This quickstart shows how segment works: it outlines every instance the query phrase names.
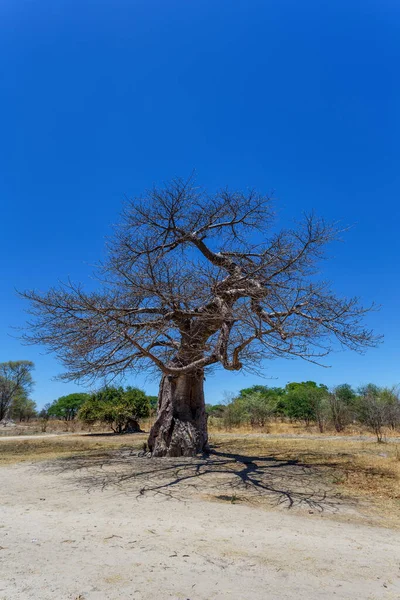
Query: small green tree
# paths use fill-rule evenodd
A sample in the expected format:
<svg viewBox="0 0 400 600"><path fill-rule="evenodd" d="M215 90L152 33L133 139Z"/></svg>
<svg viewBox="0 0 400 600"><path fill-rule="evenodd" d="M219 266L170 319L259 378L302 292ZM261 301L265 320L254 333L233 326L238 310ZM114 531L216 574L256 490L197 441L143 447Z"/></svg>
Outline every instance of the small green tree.
<svg viewBox="0 0 400 600"><path fill-rule="evenodd" d="M11 405L10 414L11 418L20 422L25 421L29 422L29 421L37 416L36 405L34 401L29 398L24 390L20 390L15 396Z"/></svg>
<svg viewBox="0 0 400 600"><path fill-rule="evenodd" d="M150 413L150 406L149 399L143 391L137 388L129 387L125 390L121 387L106 387L91 395L80 408L78 418L88 424L93 424L99 422L109 425L114 432L118 434L139 431L141 431L138 421L139 419L148 417Z"/></svg>
<svg viewBox="0 0 400 600"><path fill-rule="evenodd" d="M212 404L206 404L206 412L209 417L220 418L222 418L226 409L226 406L222 404L210 405Z"/></svg>
<svg viewBox="0 0 400 600"><path fill-rule="evenodd" d="M253 388L249 388L240 392L240 397L244 405L248 420L252 427L264 427L265 425L271 418L276 413L279 400L279 393L276 388L269 388L265 386L254 386Z"/></svg>
<svg viewBox="0 0 400 600"><path fill-rule="evenodd" d="M48 410L48 415L67 421L71 421L75 419L80 408L89 397L89 394L85 393L73 393L68 395L60 397L60 398L52 403Z"/></svg>
<svg viewBox="0 0 400 600"><path fill-rule="evenodd" d="M238 398L234 398L232 402L227 405L223 414L223 422L225 427L229 429L240 426L246 423L247 417L246 409L245 404L242 399Z"/></svg>
<svg viewBox="0 0 400 600"><path fill-rule="evenodd" d="M247 418L252 427L264 427L275 412L276 406L276 397L272 395L269 396L260 391L255 391L246 395L242 400L244 404Z"/></svg>
<svg viewBox="0 0 400 600"><path fill-rule="evenodd" d="M249 424L253 427L264 427L274 414L276 416L282 397L283 391L279 388L269 388L266 386L256 385L249 388L242 389L237 397L225 408L224 415L224 419L227 426L237 426L245 423Z"/></svg>
<svg viewBox="0 0 400 600"><path fill-rule="evenodd" d="M149 405L150 409L150 416L152 416L156 414L157 413L158 401L158 396L148 396Z"/></svg>
<svg viewBox="0 0 400 600"><path fill-rule="evenodd" d="M298 383L294 382L286 385L286 396L285 403L287 416L292 419L305 421L307 426L313 421L317 423L321 434L324 431L327 412L328 390L326 386L322 384L318 385L312 381Z"/></svg>

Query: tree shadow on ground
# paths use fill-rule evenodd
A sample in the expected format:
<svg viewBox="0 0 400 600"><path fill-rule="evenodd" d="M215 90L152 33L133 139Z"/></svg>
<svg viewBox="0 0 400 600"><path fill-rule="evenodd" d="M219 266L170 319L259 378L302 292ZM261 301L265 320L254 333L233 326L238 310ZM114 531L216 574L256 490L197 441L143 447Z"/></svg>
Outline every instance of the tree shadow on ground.
<svg viewBox="0 0 400 600"><path fill-rule="evenodd" d="M141 499L149 495L159 495L165 498L174 498L185 501L194 498L244 503L265 504L271 506L280 506L288 508L301 507L319 511L336 512L344 505L343 499L325 473L321 468L303 463L299 460L279 459L274 457L256 456L226 451L216 444L209 455L193 458L149 458L137 456L137 450L123 449L104 453L66 457L47 464L45 468L54 472L73 475L75 484L85 487L89 493L97 489L110 492L129 494Z"/></svg>
<svg viewBox="0 0 400 600"><path fill-rule="evenodd" d="M114 437L120 439L129 436L139 436L144 434L148 435L148 432L144 430L138 431L128 431L116 432L112 431L106 432L95 432L81 433L82 437L87 438L101 438Z"/></svg>

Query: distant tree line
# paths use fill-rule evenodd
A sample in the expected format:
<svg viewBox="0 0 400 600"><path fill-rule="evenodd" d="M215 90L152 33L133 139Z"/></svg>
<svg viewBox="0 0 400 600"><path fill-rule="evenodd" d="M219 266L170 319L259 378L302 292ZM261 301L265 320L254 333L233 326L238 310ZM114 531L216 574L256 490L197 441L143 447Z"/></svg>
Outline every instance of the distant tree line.
<svg viewBox="0 0 400 600"><path fill-rule="evenodd" d="M62 396L38 410L35 402L29 397L34 385L32 374L34 363L22 360L0 363L0 422L6 425L9 421L28 422L34 419L40 419L42 423L42 429L46 431L46 425L50 419L57 419L69 422L78 419L89 425L100 423L108 426L117 433L122 433L132 431L140 431L139 420L156 413L157 397L153 396L147 396L144 391L134 387L105 387L93 393L73 393Z"/></svg>
<svg viewBox="0 0 400 600"><path fill-rule="evenodd" d="M284 388L255 385L241 390L236 397L224 404L206 405L208 416L228 429L243 426L263 428L272 420L300 422L307 426L316 425L321 433L332 428L340 433L351 425L359 425L367 428L376 435L378 442L383 441L385 430L400 430L400 394L398 388L380 387L371 383L354 390L350 384L343 384L330 389L325 385L310 381L288 383ZM96 423L104 424L117 433L140 431L139 420L156 415L158 396L148 396L144 391L134 387L104 387L92 393L74 393L60 397L39 411L30 396L34 384L32 373L34 366L33 362L23 360L0 363L0 421L5 422L9 419L21 422L39 418L45 423L52 419L59 419L68 422L78 419L88 425Z"/></svg>
<svg viewBox="0 0 400 600"><path fill-rule="evenodd" d="M139 420L150 416L154 402L154 397L146 395L144 391L130 386L125 388L121 387L105 387L93 393L73 393L59 398L52 403L45 406L38 415L42 420L47 421L52 418L63 420L67 422L79 420L88 425L98 423L106 425L116 433L123 433L140 431Z"/></svg>
<svg viewBox="0 0 400 600"><path fill-rule="evenodd" d="M400 393L396 387L380 387L371 383L354 390L350 384L339 385L330 390L326 385L310 381L289 383L284 388L255 385L241 390L237 396L225 404L207 405L207 415L228 429L243 426L250 426L254 428L263 428L272 420L278 420L303 423L305 426L316 425L321 433L333 429L340 433L352 424L365 427L375 434L378 441L383 441L385 429L400 430ZM93 393L75 393L60 397L37 413L34 404L22 392L15 395L10 414L19 420L29 420L35 416L45 420L53 418L68 421L80 420L88 425L99 423L106 425L117 433L140 431L139 420L156 414L157 406L157 396L147 396L144 391L134 387L105 387Z"/></svg>
<svg viewBox="0 0 400 600"><path fill-rule="evenodd" d="M219 420L225 427L229 428L247 425L255 428L263 427L273 419L287 420L291 422L301 422L308 426L312 424L317 425L321 433L330 428L342 433L350 424L357 424L366 427L376 435L378 441L383 441L385 428L396 429L400 428L400 397L398 388L379 387L373 384L368 384L355 390L348 384L338 385L330 391L327 386L310 381L289 383L283 388L257 385L241 390L238 395L227 404L207 405L208 416Z"/></svg>

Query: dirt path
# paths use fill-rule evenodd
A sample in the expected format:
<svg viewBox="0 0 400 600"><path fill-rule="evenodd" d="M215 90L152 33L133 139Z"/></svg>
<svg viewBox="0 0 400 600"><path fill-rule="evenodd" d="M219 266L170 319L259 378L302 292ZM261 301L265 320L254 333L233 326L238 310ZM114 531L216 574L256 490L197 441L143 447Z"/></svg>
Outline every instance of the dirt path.
<svg viewBox="0 0 400 600"><path fill-rule="evenodd" d="M77 434L71 433L54 434L48 433L50 434L27 435L22 434L14 436L4 435L0 435L0 441L17 441L34 440L39 439L56 438L54 437L60 438L69 436Z"/></svg>
<svg viewBox="0 0 400 600"><path fill-rule="evenodd" d="M230 433L218 432L216 435L220 438L225 438L230 439L235 438L239 439L254 438L277 439L302 439L317 440L350 441L355 442L359 441L372 442L376 442L376 437L368 435L342 435L312 434L291 434L245 433ZM58 438L74 436L77 437L84 436L89 437L95 435L90 433L82 432L72 432L50 433L31 435L27 434L13 435L3 434L0 429L0 441L9 441L37 439ZM400 438L393 436L386 439L388 443L396 443L400 442Z"/></svg>
<svg viewBox="0 0 400 600"><path fill-rule="evenodd" d="M342 522L324 518L324 513L308 508L301 511L273 510L223 501L208 501L200 495L171 495L166 487L147 495L135 482L136 476L124 471L107 486L103 467L58 470L53 465L19 465L0 469L0 600L154 600L213 600L358 599L367 600L398 599L400 595L400 532L348 522L345 511ZM171 463L174 474L178 469ZM137 475L143 463L139 462Z"/></svg>

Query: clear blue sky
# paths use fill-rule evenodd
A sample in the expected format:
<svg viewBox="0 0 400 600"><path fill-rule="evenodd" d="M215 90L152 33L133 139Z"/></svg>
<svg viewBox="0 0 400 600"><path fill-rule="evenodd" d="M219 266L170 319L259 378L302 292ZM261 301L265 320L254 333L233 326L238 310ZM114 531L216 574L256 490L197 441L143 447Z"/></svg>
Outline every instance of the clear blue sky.
<svg viewBox="0 0 400 600"><path fill-rule="evenodd" d="M332 261L323 265L325 278L332 280L336 291L383 304L381 312L369 316L368 323L385 336L384 345L362 357L349 352L331 355L328 370L299 361L268 362L265 373L276 386L291 380L313 379L330 385L346 381L356 385L372 380L380 385L400 382L399 361L400 326L399 305L400 76L400 4L394 0L336 0L332 2L285 0L78 0L3 0L0 5L0 190L1 212L0 247L0 361L29 358L36 363L34 399L41 405L75 389L74 385L51 381L61 367L39 348L22 346L9 327L24 324L24 303L15 295L14 288L45 288L68 277L88 283L92 266L104 253L104 241L118 215L123 199L174 176L187 176L195 167L200 183L211 188L256 186L260 191L276 190L282 224L311 209L324 216L354 225L343 243L331 248ZM206 381L207 401L218 402L224 390L234 391L261 380L251 376L220 372ZM135 380L153 394L158 384Z"/></svg>

